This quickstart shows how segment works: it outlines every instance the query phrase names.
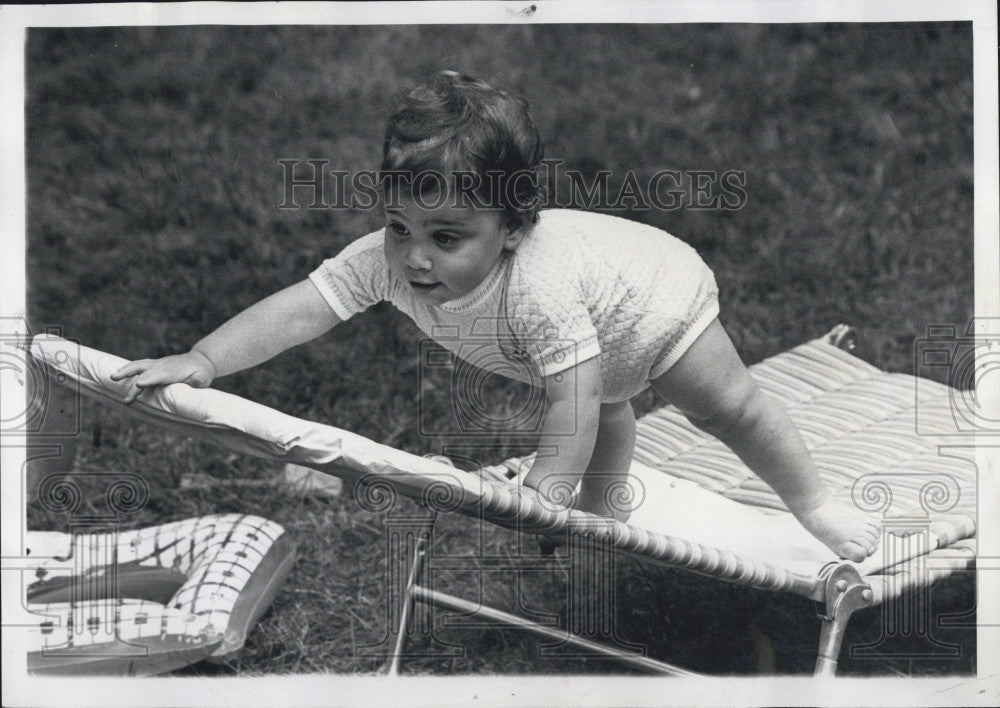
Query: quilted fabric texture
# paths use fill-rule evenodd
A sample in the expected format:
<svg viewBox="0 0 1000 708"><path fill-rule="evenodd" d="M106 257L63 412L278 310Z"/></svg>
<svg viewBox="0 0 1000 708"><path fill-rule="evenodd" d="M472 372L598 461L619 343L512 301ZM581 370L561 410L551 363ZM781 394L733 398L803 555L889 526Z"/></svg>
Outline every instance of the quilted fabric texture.
<svg viewBox="0 0 1000 708"><path fill-rule="evenodd" d="M477 289L458 300L435 306L419 302L408 284L388 272L383 252L384 229L366 235L323 264L310 277L335 312L344 320L381 300L389 301L414 320L421 330L456 355L481 368L539 386L541 377L557 373L596 356L600 356L604 401L625 400L649 386L649 378L667 370L718 314L717 289L712 273L692 248L662 230L613 216L570 210L546 210L513 254L506 254Z"/></svg>

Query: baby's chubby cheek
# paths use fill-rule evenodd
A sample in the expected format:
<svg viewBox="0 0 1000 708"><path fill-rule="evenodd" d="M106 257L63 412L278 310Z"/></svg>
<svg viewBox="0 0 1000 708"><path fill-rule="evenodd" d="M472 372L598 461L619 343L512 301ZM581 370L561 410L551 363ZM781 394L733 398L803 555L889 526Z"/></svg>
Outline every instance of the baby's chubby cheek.
<svg viewBox="0 0 1000 708"><path fill-rule="evenodd" d="M491 258L484 255L482 259L471 262L445 272L441 273L441 280L454 290L459 291L464 295L478 288L490 275L500 256Z"/></svg>

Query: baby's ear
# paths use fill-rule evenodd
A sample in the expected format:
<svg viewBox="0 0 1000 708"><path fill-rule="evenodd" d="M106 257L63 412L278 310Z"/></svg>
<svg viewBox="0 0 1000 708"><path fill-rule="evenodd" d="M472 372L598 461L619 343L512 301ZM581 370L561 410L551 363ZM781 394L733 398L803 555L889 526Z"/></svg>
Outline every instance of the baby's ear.
<svg viewBox="0 0 1000 708"><path fill-rule="evenodd" d="M504 243L504 249L514 251L526 234L529 224L517 218L513 218L507 221L506 227L507 233Z"/></svg>

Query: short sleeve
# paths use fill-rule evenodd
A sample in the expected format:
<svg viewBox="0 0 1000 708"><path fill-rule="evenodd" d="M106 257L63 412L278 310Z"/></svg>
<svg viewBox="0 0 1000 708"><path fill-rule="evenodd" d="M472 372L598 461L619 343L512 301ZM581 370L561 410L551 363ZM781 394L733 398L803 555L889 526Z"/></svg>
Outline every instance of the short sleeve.
<svg viewBox="0 0 1000 708"><path fill-rule="evenodd" d="M547 277L535 279L512 278L507 296L505 322L521 354L530 358L541 375L545 377L564 371L601 354L598 334L586 306L577 280L569 276L570 269L560 269Z"/></svg>
<svg viewBox="0 0 1000 708"><path fill-rule="evenodd" d="M308 276L334 312L344 320L385 299L388 288L388 270L384 255L384 228L356 240L343 249L337 256L326 260Z"/></svg>

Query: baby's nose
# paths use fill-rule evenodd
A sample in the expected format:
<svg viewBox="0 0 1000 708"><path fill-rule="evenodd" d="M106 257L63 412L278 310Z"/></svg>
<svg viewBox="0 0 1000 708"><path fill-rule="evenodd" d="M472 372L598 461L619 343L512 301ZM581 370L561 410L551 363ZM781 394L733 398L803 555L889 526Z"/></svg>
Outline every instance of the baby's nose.
<svg viewBox="0 0 1000 708"><path fill-rule="evenodd" d="M407 267L413 270L429 270L432 264L430 260L426 255L423 250L418 247L411 247L408 251L406 261Z"/></svg>

